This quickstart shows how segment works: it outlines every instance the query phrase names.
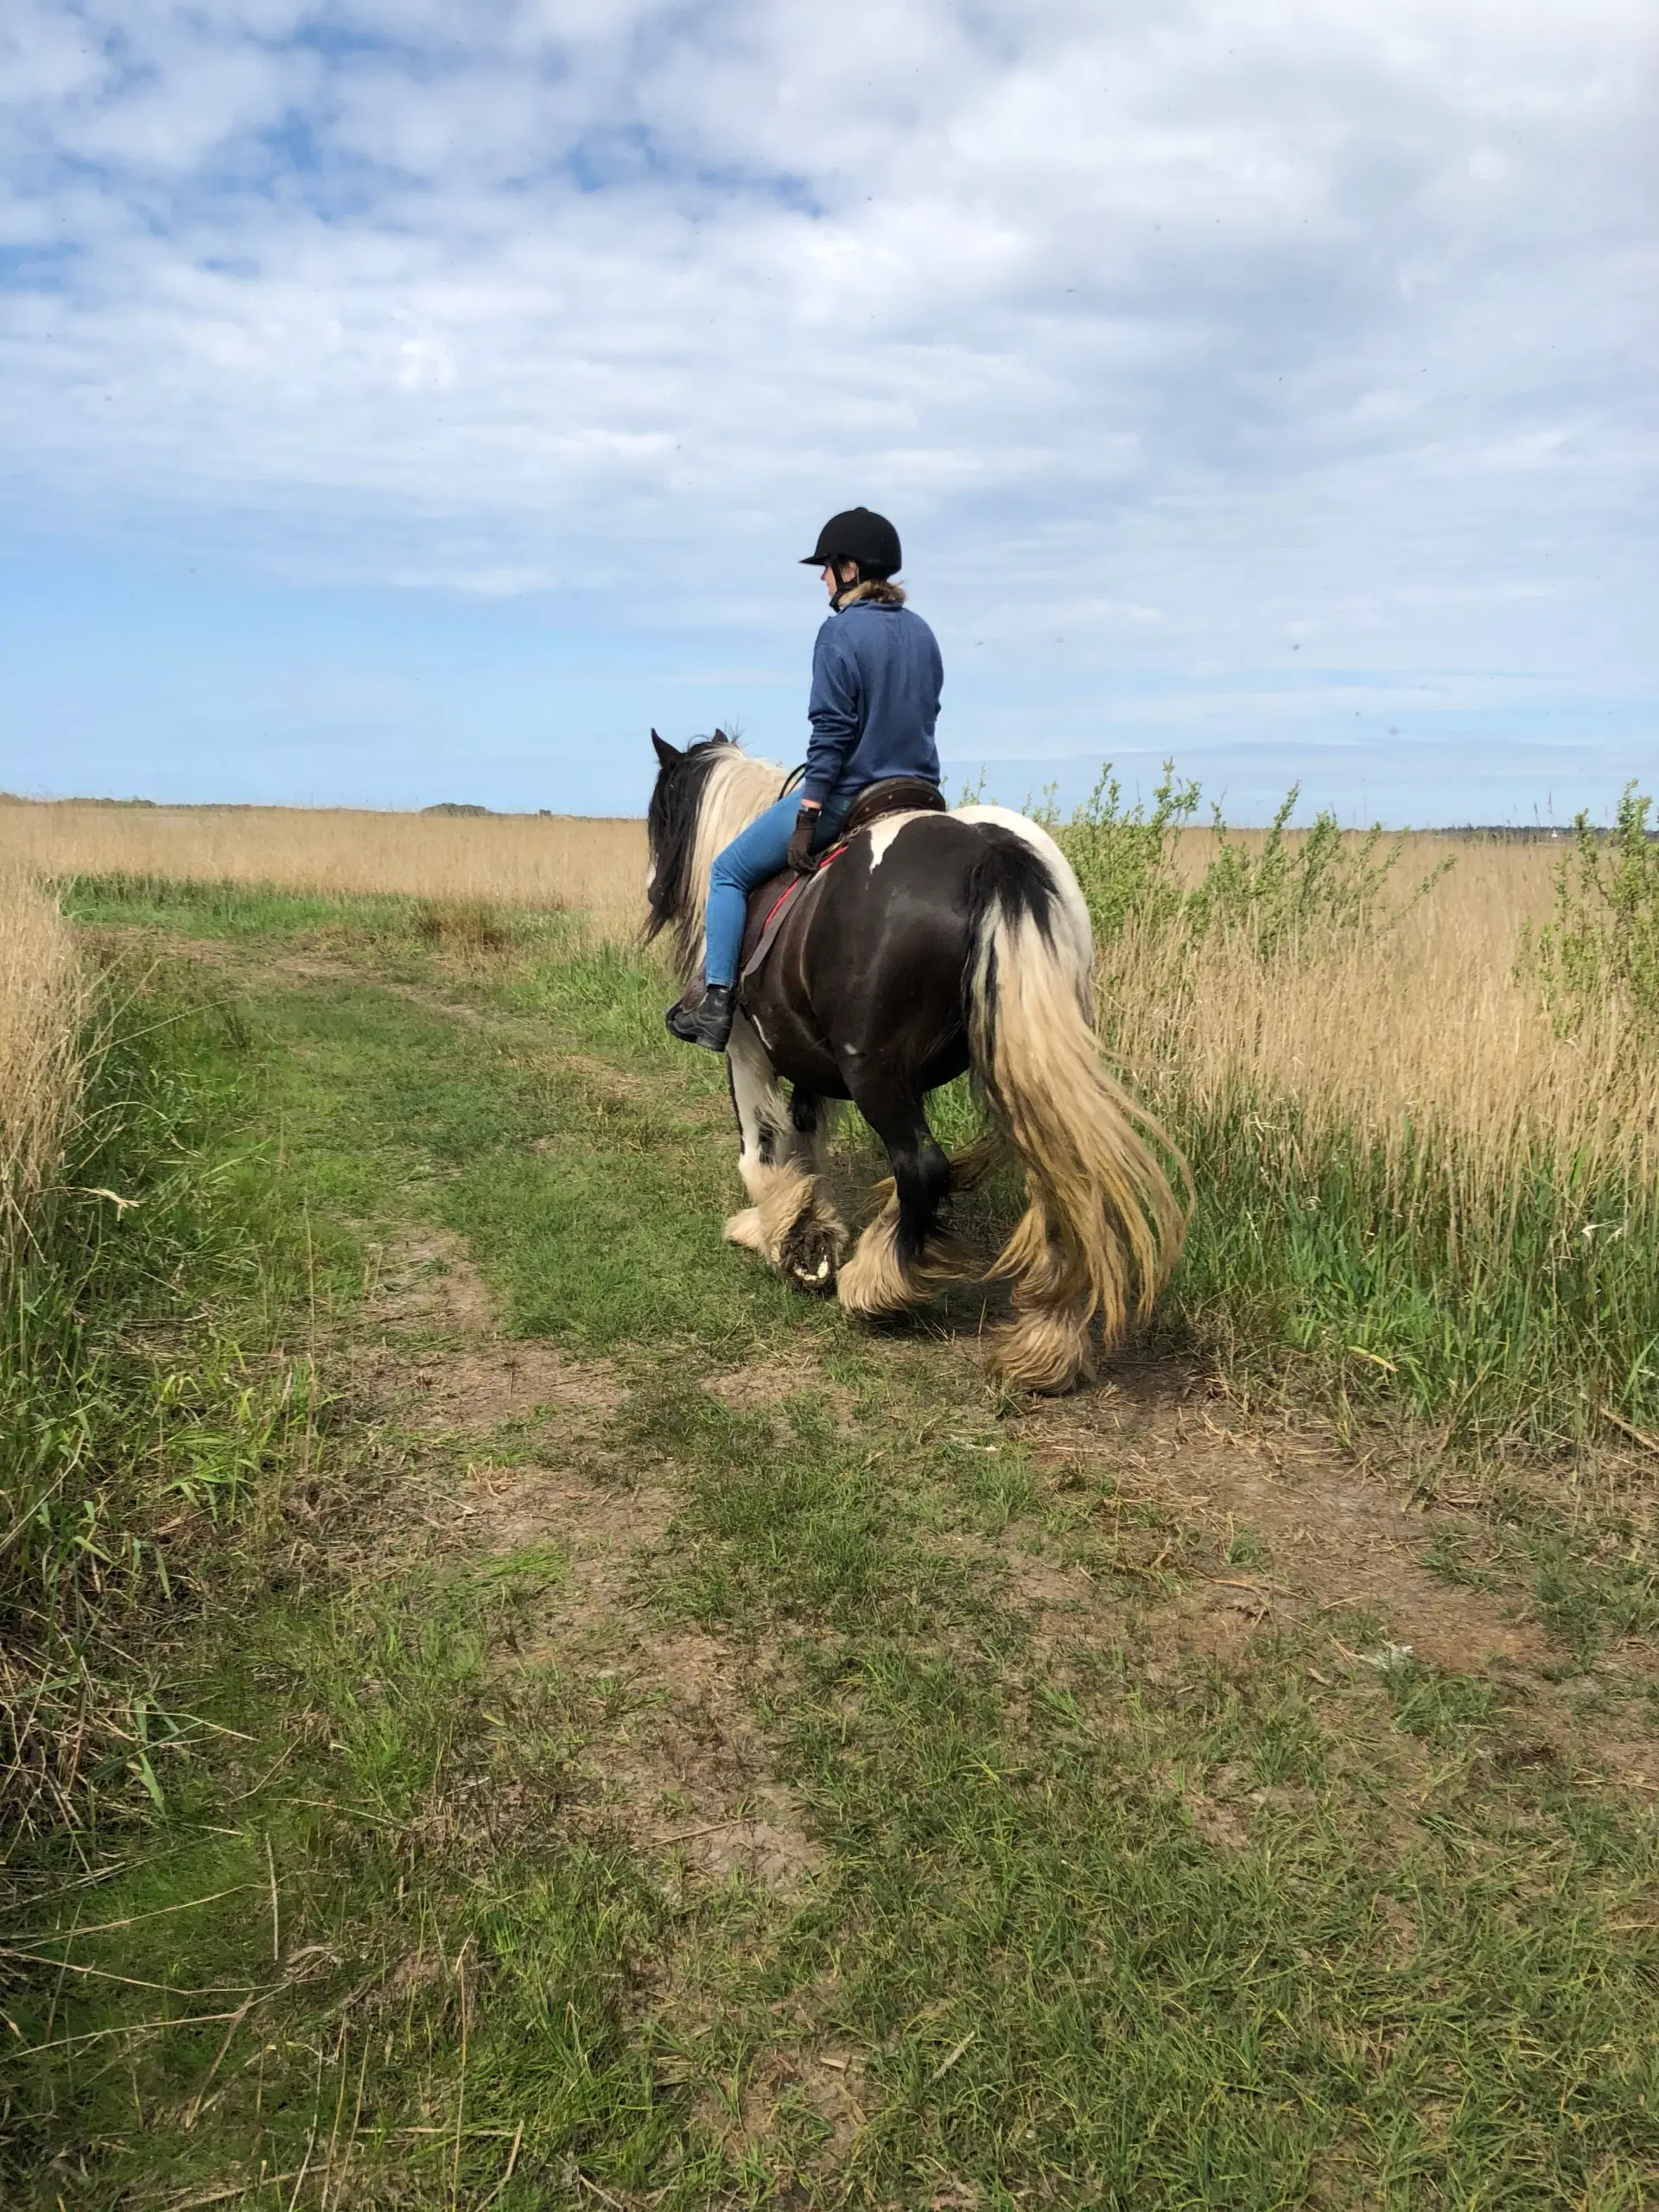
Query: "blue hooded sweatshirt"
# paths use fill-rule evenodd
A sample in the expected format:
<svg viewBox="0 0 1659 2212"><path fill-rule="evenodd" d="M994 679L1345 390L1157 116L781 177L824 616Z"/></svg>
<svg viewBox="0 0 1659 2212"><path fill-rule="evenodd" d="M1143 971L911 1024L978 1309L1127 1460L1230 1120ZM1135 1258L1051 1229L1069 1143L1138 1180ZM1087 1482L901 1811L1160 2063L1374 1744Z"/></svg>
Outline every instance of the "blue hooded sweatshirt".
<svg viewBox="0 0 1659 2212"><path fill-rule="evenodd" d="M823 623L816 640L809 716L813 730L801 797L827 803L850 798L870 782L907 774L939 783L941 771L934 738L944 676L938 642L926 622L901 605L859 599Z"/></svg>

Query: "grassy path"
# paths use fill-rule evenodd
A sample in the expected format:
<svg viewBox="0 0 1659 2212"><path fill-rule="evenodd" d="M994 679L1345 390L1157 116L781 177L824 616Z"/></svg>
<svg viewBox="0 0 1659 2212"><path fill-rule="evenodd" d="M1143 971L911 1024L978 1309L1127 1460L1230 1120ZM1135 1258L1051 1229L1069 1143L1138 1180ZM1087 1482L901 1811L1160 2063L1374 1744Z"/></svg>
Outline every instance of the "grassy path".
<svg viewBox="0 0 1659 2212"><path fill-rule="evenodd" d="M232 909L108 907L90 918L163 948L156 992L181 999L194 1077L219 1086L213 1172L259 1235L229 1300L249 1370L315 1360L323 1402L267 1453L168 1693L188 1721L132 1811L69 1864L41 1864L11 1994L10 2202L35 2206L452 2206L1645 2204L1659 2172L1659 1980L1652 1594L1588 1524L1523 1493L1423 1512L1307 1428L1246 1414L1171 1362L1060 1408L994 1401L961 1330L860 1336L718 1242L734 1173L719 1068L663 1040L651 977L550 936L496 950L422 945L376 912L247 899ZM165 1356L185 1369L197 1320L181 1319Z"/></svg>

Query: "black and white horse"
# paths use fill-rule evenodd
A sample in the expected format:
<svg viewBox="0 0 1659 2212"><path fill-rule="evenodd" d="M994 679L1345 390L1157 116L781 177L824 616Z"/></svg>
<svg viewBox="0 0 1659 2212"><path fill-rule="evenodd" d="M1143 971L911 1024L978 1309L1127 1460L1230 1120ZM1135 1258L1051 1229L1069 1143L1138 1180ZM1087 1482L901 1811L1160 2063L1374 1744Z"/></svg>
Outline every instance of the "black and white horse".
<svg viewBox="0 0 1659 2212"><path fill-rule="evenodd" d="M1154 1147L1167 1143L1104 1068L1092 1024L1093 946L1089 915L1073 872L1052 837L1026 817L975 804L955 811L891 814L861 832L798 893L765 965L744 982L728 1053L748 1205L724 1231L805 1288L835 1293L849 1314L873 1317L919 1304L974 1268L940 1218L945 1199L1010 1151L1025 1170L1027 1209L988 1274L1011 1284L1013 1316L990 1344L992 1367L1014 1383L1046 1391L1068 1389L1091 1370L1096 1335L1109 1348L1150 1306L1177 1259L1186 1216ZM653 735L659 765L649 811L648 938L668 932L684 978L699 968L710 866L721 849L781 795L786 776L719 734L681 751ZM833 1102L851 1099L886 1146L893 1172L890 1195L853 1248L820 1179ZM925 1096L970 1069L988 1104L995 1135L951 1160L931 1135Z"/></svg>

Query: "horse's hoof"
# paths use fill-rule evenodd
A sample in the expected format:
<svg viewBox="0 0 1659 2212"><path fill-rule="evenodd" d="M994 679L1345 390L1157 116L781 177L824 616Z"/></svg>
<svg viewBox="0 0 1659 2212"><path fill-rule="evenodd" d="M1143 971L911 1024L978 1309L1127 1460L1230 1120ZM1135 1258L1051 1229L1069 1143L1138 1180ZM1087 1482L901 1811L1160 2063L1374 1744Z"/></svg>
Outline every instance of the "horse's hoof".
<svg viewBox="0 0 1659 2212"><path fill-rule="evenodd" d="M829 1296L835 1294L840 1253L840 1241L832 1224L804 1219L791 1235L784 1258L784 1271L798 1287L812 1294Z"/></svg>
<svg viewBox="0 0 1659 2212"><path fill-rule="evenodd" d="M834 1296L836 1289L836 1271L833 1261L828 1255L819 1256L815 1265L804 1261L792 1262L788 1268L791 1278L803 1291L815 1295Z"/></svg>

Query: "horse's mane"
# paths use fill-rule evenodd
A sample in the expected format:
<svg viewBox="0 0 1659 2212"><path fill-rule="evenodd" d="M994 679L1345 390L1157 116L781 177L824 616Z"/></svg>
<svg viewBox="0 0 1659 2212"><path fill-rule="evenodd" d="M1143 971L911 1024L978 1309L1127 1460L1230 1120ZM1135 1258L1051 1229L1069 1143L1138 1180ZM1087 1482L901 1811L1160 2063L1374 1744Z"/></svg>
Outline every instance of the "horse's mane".
<svg viewBox="0 0 1659 2212"><path fill-rule="evenodd" d="M720 732L689 746L677 763L662 769L653 791L647 823L651 861L645 942L671 930L677 967L689 977L703 953L703 915L713 862L721 850L781 795L787 772L776 764L752 758Z"/></svg>

